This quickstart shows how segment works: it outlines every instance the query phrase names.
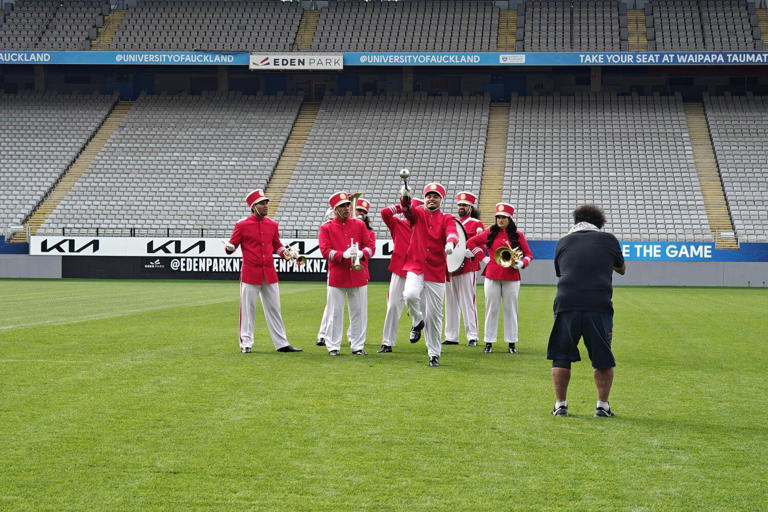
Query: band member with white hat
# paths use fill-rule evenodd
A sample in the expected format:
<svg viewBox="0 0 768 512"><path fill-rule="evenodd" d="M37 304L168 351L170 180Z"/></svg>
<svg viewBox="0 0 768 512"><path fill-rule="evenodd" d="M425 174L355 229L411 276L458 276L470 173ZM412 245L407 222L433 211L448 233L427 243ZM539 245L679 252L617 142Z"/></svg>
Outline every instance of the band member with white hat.
<svg viewBox="0 0 768 512"><path fill-rule="evenodd" d="M482 256L475 258L471 252L467 250L463 266L457 271L449 275L446 282L445 315L445 338L444 345L458 345L460 320L463 315L465 333L469 346L477 346L478 328L476 297L476 278ZM462 225L468 238L484 231L484 225L479 219L479 213L475 205L477 199L475 195L469 192L464 191L458 193L456 197L458 214L458 220Z"/></svg>
<svg viewBox="0 0 768 512"><path fill-rule="evenodd" d="M410 208L410 190L404 187L401 191L401 204L395 207L398 213L403 212L410 223L412 231L404 268L407 274L404 289L404 298L413 323L409 339L413 344L421 338L421 330L425 330L425 337L429 358L429 366L440 366L439 359L441 352L440 334L442 330L443 304L447 271L445 254L452 254L458 241L456 222L452 215L441 212L440 207L445 195L445 189L440 183L430 183L424 189L423 194L425 203L424 208ZM422 292L424 292L424 314L421 306Z"/></svg>
<svg viewBox="0 0 768 512"><path fill-rule="evenodd" d="M397 206L384 207L380 212L381 217L390 232L394 245L388 270L392 273L387 298L387 306L382 335L382 343L377 353L387 353L392 352L392 348L396 343L396 339L400 316L405 305L403 293L406 276L404 266L411 235L411 225L402 215L397 213ZM420 198L411 200L411 208L422 207L424 203Z"/></svg>
<svg viewBox="0 0 768 512"><path fill-rule="evenodd" d="M346 192L338 192L329 198L329 203L335 214L335 219L320 226L319 241L321 253L328 261L328 285L327 292L328 328L326 346L330 355L339 356L343 331L344 302L346 297L349 302L350 326L349 336L353 355L367 355L364 348L367 325L366 311L368 274L362 266L362 261L373 256L376 246L370 244L371 238L364 222L358 219L351 218L350 206L352 201Z"/></svg>
<svg viewBox="0 0 768 512"><path fill-rule="evenodd" d="M517 354L518 330L518 301L520 286L520 270L528 266L533 259L533 255L522 232L518 230L512 218L515 209L508 203L498 203L495 208L496 213L494 225L468 240L466 247L478 257L487 249L491 258L484 272L485 280L484 284L486 313L484 330L485 344L484 353L491 353L493 344L496 340L500 310L503 306L504 338L510 353ZM494 257L497 250L503 247L508 248L511 256L520 256L516 259L510 259L509 266L501 266Z"/></svg>
<svg viewBox="0 0 768 512"><path fill-rule="evenodd" d="M253 337L255 319L254 310L260 296L268 329L275 347L280 352L302 352L289 344L282 318L277 274L274 267L273 252L286 259L291 259L292 251L285 247L280 240L277 222L267 217L269 200L260 188L249 193L246 197L246 202L253 214L237 222L230 240L225 245L226 254L233 254L238 247L242 248L243 261L241 271L240 298L240 348L242 353L250 353L254 342Z"/></svg>

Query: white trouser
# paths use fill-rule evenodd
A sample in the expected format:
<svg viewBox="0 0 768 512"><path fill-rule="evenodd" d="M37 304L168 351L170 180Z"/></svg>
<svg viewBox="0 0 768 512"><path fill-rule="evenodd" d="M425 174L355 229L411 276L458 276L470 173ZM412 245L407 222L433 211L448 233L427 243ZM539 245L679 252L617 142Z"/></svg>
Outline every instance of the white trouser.
<svg viewBox="0 0 768 512"><path fill-rule="evenodd" d="M518 301L520 286L520 281L507 281L490 279L486 277L484 285L486 314L484 334L486 343L495 343L497 334L499 317L499 312L503 305L504 338L506 343L518 343Z"/></svg>
<svg viewBox="0 0 768 512"><path fill-rule="evenodd" d="M352 351L363 350L366 336L367 324L367 285L358 287L342 288L328 286L327 291L328 325L326 347L329 351L334 350L340 350L343 331L345 296L348 300L349 304L350 327L348 333Z"/></svg>
<svg viewBox="0 0 768 512"><path fill-rule="evenodd" d="M476 276L475 271L455 276L451 276L451 280L446 283L445 296L445 339L451 341L459 341L459 334L460 320L463 316L466 340L478 340L478 326L476 302Z"/></svg>
<svg viewBox="0 0 768 512"><path fill-rule="evenodd" d="M445 290L445 282L437 283L424 280L424 275L408 272L404 288L404 299L414 326L424 319L425 325L423 333L429 357L439 357L441 353L441 342L440 337L442 329L443 311L443 301ZM422 302L424 303L422 313Z"/></svg>
<svg viewBox="0 0 768 512"><path fill-rule="evenodd" d="M403 293L406 279L394 273L391 276L390 285L388 290L386 315L385 317L382 335L382 345L395 346L396 340L400 316L405 305Z"/></svg>
<svg viewBox="0 0 768 512"><path fill-rule="evenodd" d="M278 283L257 285L240 282L240 348L253 347L253 336L255 320L255 308L260 296L269 333L276 349L289 345L281 313L280 297Z"/></svg>

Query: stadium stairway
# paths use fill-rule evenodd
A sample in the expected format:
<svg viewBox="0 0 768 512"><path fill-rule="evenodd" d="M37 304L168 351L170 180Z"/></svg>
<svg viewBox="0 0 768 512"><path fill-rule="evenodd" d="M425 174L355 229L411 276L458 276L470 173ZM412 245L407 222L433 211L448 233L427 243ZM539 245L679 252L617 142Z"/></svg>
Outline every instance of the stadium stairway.
<svg viewBox="0 0 768 512"><path fill-rule="evenodd" d="M320 13L320 11L316 9L304 9L292 48L292 51L297 52L307 51L309 50L314 39Z"/></svg>
<svg viewBox="0 0 768 512"><path fill-rule="evenodd" d="M644 10L638 10L627 10L627 18L629 51L646 52L648 49L648 44L646 30L646 18Z"/></svg>
<svg viewBox="0 0 768 512"><path fill-rule="evenodd" d="M275 169L270 178L265 193L270 200L270 209L273 214L278 211L279 204L291 178L316 119L320 108L320 102L303 102Z"/></svg>
<svg viewBox="0 0 768 512"><path fill-rule="evenodd" d="M33 236L45 221L53 212L59 204L68 194L75 184L86 171L125 117L130 109L132 101L119 101L108 115L88 143L58 181L52 187L48 194L41 202L24 223L25 228L24 232L15 234L11 242L24 242L28 231Z"/></svg>
<svg viewBox="0 0 768 512"><path fill-rule="evenodd" d="M116 34L127 12L126 10L115 10L105 17L104 26L98 29L98 33L97 38L92 41L91 46L91 50L110 50L110 45Z"/></svg>
<svg viewBox="0 0 768 512"><path fill-rule="evenodd" d="M481 214L481 220L487 228L494 222L495 204L502 201L502 192L503 188L510 115L510 103L492 102L490 106L490 112L484 157L482 181L481 180L479 207Z"/></svg>
<svg viewBox="0 0 768 512"><path fill-rule="evenodd" d="M761 38L764 44L768 43L768 8L759 8L755 10L758 17L758 26L760 30Z"/></svg>
<svg viewBox="0 0 768 512"><path fill-rule="evenodd" d="M497 51L514 51L515 47L517 27L517 10L500 10L497 39Z"/></svg>
<svg viewBox="0 0 768 512"><path fill-rule="evenodd" d="M720 249L738 249L738 243L728 208L719 171L714 152L703 104L698 102L692 103L686 102L684 107L695 163L697 170L705 208L710 228L716 243L716 247Z"/></svg>

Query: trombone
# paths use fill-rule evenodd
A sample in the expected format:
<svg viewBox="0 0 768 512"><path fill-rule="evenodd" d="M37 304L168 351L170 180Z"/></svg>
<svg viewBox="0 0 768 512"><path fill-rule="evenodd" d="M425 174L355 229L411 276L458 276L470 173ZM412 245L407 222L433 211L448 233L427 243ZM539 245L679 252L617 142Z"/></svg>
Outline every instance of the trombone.
<svg viewBox="0 0 768 512"><path fill-rule="evenodd" d="M503 268L509 268L513 266L516 260L521 260L524 256L523 251L518 247L512 248L508 240L506 246L499 247L494 254L494 261Z"/></svg>

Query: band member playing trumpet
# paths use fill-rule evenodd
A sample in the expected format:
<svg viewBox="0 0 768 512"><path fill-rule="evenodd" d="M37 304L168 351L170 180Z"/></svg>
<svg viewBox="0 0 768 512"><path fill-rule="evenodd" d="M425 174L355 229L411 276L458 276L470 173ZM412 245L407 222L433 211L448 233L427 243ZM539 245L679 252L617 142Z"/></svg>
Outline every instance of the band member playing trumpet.
<svg viewBox="0 0 768 512"><path fill-rule="evenodd" d="M381 217L390 232L394 246L388 270L392 273L387 298L387 306L382 335L382 343L377 353L387 353L392 352L392 348L396 343L399 320L405 304L403 294L406 276L406 272L403 267L405 263L411 235L411 225L401 214L396 214L397 206L384 207L380 212ZM411 208L420 207L424 204L422 200L414 198L411 202Z"/></svg>
<svg viewBox="0 0 768 512"><path fill-rule="evenodd" d="M254 341L253 336L255 319L254 310L260 296L264 312L267 326L275 348L280 352L302 352L289 344L281 314L280 300L277 274L274 267L273 252L286 259L298 259L298 253L284 246L280 240L277 222L267 217L269 200L260 188L247 194L246 203L254 214L237 222L230 240L225 245L226 254L233 254L238 247L242 248L243 262L241 272L240 297L240 315L239 336L241 353L251 353Z"/></svg>
<svg viewBox="0 0 768 512"><path fill-rule="evenodd" d="M467 243L468 250L479 257L486 248L492 256L484 272L485 280L484 286L486 311L484 332L485 344L484 353L491 353L493 344L496 340L500 310L503 304L504 338L510 353L517 354L518 330L518 301L520 286L520 270L528 266L534 258L522 232L518 230L512 218L515 209L507 203L497 203L496 208L495 224L481 233L469 239Z"/></svg>
<svg viewBox="0 0 768 512"><path fill-rule="evenodd" d="M420 339L422 330L424 330L429 359L429 366L440 366L439 360L441 353L440 337L443 317L443 302L447 271L446 254L452 254L458 241L456 222L452 215L441 212L440 207L446 192L444 187L438 183L430 183L423 189L425 208L411 208L410 190L404 186L401 190L401 203L395 206L395 213L404 213L411 226L411 237L404 267L407 274L404 289L404 298L413 323L409 339L413 344ZM426 303L422 314L422 291Z"/></svg>
<svg viewBox="0 0 768 512"><path fill-rule="evenodd" d="M457 271L449 274L446 284L445 303L445 338L444 345L458 345L460 320L463 315L465 333L469 346L476 346L478 337L478 326L476 300L476 273L480 267L480 261L483 256L475 257L467 250L463 266ZM484 225L479 219L479 212L475 206L476 196L469 192L460 192L456 195L458 215L458 220L462 225L468 238L480 233L484 230Z"/></svg>
<svg viewBox="0 0 768 512"><path fill-rule="evenodd" d="M363 261L372 257L376 247L370 243L371 239L364 221L352 218L350 209L351 201L350 196L344 192L338 192L329 199L329 204L334 211L335 219L320 226L319 241L321 253L328 261L328 283L327 294L328 326L326 346L331 356L339 356L343 329L344 303L346 297L349 302L350 326L349 335L353 355L367 355L364 349L367 326L365 308L367 307L365 294L368 276L363 267Z"/></svg>

